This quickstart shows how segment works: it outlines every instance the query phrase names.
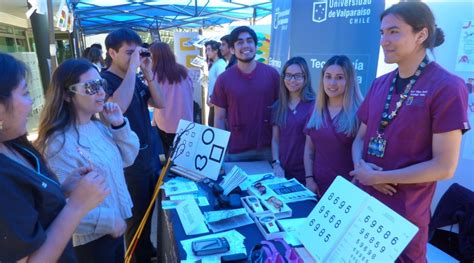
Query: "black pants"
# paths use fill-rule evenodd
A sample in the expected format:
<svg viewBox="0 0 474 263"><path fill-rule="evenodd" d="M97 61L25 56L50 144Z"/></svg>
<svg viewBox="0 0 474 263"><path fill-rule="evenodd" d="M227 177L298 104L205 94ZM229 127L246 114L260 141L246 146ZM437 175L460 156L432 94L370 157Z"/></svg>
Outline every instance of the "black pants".
<svg viewBox="0 0 474 263"><path fill-rule="evenodd" d="M211 106L209 111L208 122L208 126L213 127L214 127L214 106Z"/></svg>
<svg viewBox="0 0 474 263"><path fill-rule="evenodd" d="M164 131L163 131L157 127L161 140L163 145L165 156L168 157L169 152L170 148L173 144L174 139L176 135L175 133L167 133Z"/></svg>
<svg viewBox="0 0 474 263"><path fill-rule="evenodd" d="M156 182L159 175L157 170L157 173L145 174L134 174L126 173L125 177L127 185L133 204L132 212L133 214L132 218L127 220L127 229L125 233L125 237L127 248L132 240L135 233L136 232L152 198L153 193ZM156 257L156 251L150 239L151 227L151 213L139 239L132 261L132 262L141 263L148 263L151 257Z"/></svg>
<svg viewBox="0 0 474 263"><path fill-rule="evenodd" d="M101 263L105 262L116 263L124 263L124 243L123 236L118 238L114 238L110 235L106 235L98 239L83 245L75 247L75 252L79 263Z"/></svg>

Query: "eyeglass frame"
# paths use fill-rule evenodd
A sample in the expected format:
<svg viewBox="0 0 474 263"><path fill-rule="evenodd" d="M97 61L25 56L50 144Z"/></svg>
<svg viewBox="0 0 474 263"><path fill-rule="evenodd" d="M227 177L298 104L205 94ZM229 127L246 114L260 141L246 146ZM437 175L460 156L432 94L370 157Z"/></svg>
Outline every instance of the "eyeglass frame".
<svg viewBox="0 0 474 263"><path fill-rule="evenodd" d="M100 92L100 88L102 88L102 89L105 93L107 89L107 81L102 78L98 78L100 79L91 80L86 82L73 84L69 86L68 87L67 89L72 92L76 94L88 96L92 96L95 95ZM93 90L92 92L87 90L91 90L87 87L92 84L92 83L100 87ZM76 87L80 87L78 86L83 86L85 90L85 92L84 93L77 91Z"/></svg>
<svg viewBox="0 0 474 263"><path fill-rule="evenodd" d="M282 76L284 80L289 81L293 80L292 79L296 81L301 81L305 80L306 77L304 73L295 73L297 74L284 73Z"/></svg>
<svg viewBox="0 0 474 263"><path fill-rule="evenodd" d="M266 203L267 202L277 209L279 210L277 211L281 211L282 207L283 209L284 203L282 201L274 196L272 196L267 199L266 198Z"/></svg>
<svg viewBox="0 0 474 263"><path fill-rule="evenodd" d="M266 188L261 182L258 182L254 183L253 187L258 190L258 191L261 195L265 195L266 193Z"/></svg>

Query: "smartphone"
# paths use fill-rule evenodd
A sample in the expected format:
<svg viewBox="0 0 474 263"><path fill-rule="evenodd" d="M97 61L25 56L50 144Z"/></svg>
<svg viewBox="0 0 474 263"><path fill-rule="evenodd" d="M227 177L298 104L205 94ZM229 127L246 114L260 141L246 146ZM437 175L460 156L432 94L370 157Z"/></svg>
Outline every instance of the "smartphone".
<svg viewBox="0 0 474 263"><path fill-rule="evenodd" d="M140 53L140 56L143 57L150 57L151 55L152 54L148 51L144 51Z"/></svg>
<svg viewBox="0 0 474 263"><path fill-rule="evenodd" d="M212 238L208 239L204 239L192 242L192 247L193 253L197 256L211 255L214 254L227 252L230 249L228 241L224 238Z"/></svg>

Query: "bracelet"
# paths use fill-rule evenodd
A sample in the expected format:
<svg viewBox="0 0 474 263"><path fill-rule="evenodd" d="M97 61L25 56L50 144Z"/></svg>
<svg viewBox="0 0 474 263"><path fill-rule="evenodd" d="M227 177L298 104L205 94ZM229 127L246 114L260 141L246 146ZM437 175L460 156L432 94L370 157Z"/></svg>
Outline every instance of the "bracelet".
<svg viewBox="0 0 474 263"><path fill-rule="evenodd" d="M125 119L124 119L122 124L121 124L117 126L115 126L111 124L111 128L115 130L119 129L125 126L126 124L126 123Z"/></svg>
<svg viewBox="0 0 474 263"><path fill-rule="evenodd" d="M272 168L273 167L278 164L278 165L282 164L280 162L280 160L276 159L277 160L273 160L271 163Z"/></svg>
<svg viewBox="0 0 474 263"><path fill-rule="evenodd" d="M307 175L306 174L305 179L309 178L313 178L313 175Z"/></svg>

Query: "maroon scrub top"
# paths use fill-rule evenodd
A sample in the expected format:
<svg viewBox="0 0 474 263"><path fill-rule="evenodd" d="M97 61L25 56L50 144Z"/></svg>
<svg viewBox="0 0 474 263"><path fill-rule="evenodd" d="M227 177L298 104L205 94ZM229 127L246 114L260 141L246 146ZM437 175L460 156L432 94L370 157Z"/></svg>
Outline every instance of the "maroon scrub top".
<svg viewBox="0 0 474 263"><path fill-rule="evenodd" d="M387 141L384 158L380 158L367 154L369 140L376 134L387 95L392 81L397 73L393 71L375 80L358 112L359 119L367 125L367 132L364 139L363 158L366 162L374 163L386 170L392 170L402 168L432 159L432 137L434 133L442 133L457 130L466 130L470 128L467 119L467 91L463 80L449 73L435 62L430 62L413 87L403 105L394 119L385 130L385 137ZM392 196L382 194L372 187L356 184L362 189L376 198L419 227L420 230L399 258L399 262L423 262L426 258L426 247L428 239L428 226L431 214L430 207L436 185L435 181L430 183L400 184L396 186L397 192ZM390 112L395 108L395 104L399 99L399 95L394 95L391 102Z"/></svg>
<svg viewBox="0 0 474 263"><path fill-rule="evenodd" d="M271 118L272 106L278 97L279 75L275 69L258 61L256 67L251 73L247 74L241 71L237 66L230 68L217 77L211 103L219 107L226 109L227 128L231 133L228 149L229 153L239 153L251 150L257 150L271 147L271 139L272 127Z"/></svg>
<svg viewBox="0 0 474 263"><path fill-rule="evenodd" d="M300 101L292 112L289 108L287 111L287 121L285 126L279 126L279 158L281 165L285 172L285 177L288 179L295 178L300 182L304 184L305 182L304 157L305 135L303 132L307 120L312 113L314 101Z"/></svg>
<svg viewBox="0 0 474 263"><path fill-rule="evenodd" d="M310 137L314 147L313 174L314 179L318 186L320 191L320 194L323 195L337 176L340 175L351 182L352 179L348 173L354 169L352 158L351 149L355 136L348 136L342 132L338 132L334 123L340 115L335 116L333 120L330 119L329 111L326 107L323 113L324 113L324 125L318 129L312 128L305 128L304 133Z"/></svg>

